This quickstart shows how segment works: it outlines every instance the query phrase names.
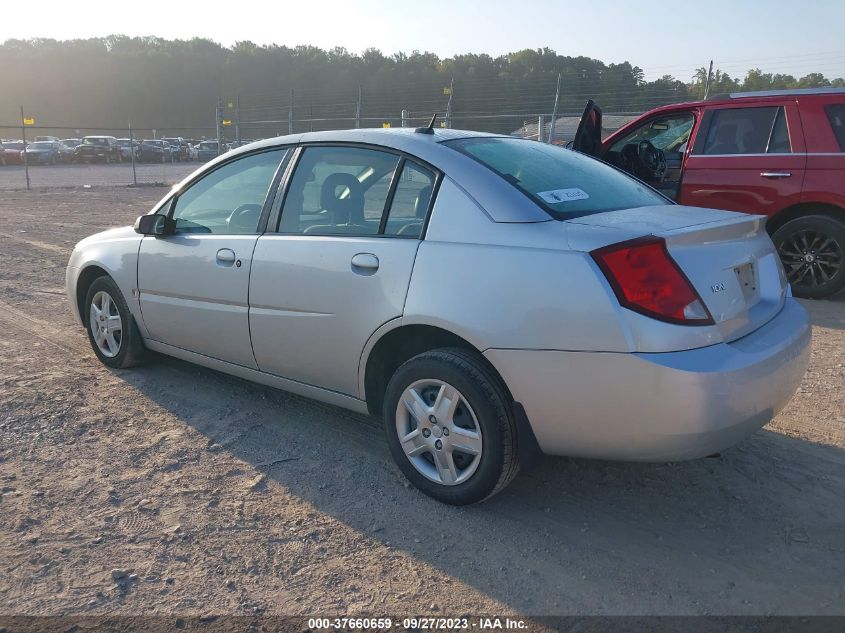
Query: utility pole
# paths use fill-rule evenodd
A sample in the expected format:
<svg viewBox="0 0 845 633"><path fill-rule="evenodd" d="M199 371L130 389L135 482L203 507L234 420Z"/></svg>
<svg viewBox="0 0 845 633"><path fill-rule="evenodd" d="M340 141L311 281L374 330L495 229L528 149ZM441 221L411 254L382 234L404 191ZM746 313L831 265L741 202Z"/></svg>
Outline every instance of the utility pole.
<svg viewBox="0 0 845 633"><path fill-rule="evenodd" d="M550 144L554 143L556 119L557 117L561 80L561 74L558 73L553 109L551 117L550 128L548 139L548 143Z"/></svg>
<svg viewBox="0 0 845 633"><path fill-rule="evenodd" d="M362 95L362 91L360 83L358 86L358 94L356 108L355 121L355 125L356 129L361 127L361 117Z"/></svg>
<svg viewBox="0 0 845 633"><path fill-rule="evenodd" d="M28 167L28 158L26 150L27 146L26 139L26 128L24 120L25 116L22 104L20 108L21 122L22 140L24 148L23 153L23 161L25 168L26 185L28 192L30 189L30 179Z"/></svg>
<svg viewBox="0 0 845 633"><path fill-rule="evenodd" d="M292 87L290 90L290 98L288 120L288 134L293 134L293 124L294 102L294 91Z"/></svg>
<svg viewBox="0 0 845 633"><path fill-rule="evenodd" d="M705 101L708 98L711 82L713 70L713 60L710 60L708 73L706 79L704 97Z"/></svg>
<svg viewBox="0 0 845 633"><path fill-rule="evenodd" d="M454 92L454 77L452 77L450 83L449 94L449 98L447 104L446 114L445 119L445 128L452 128L452 123L451 119L452 115L452 107Z"/></svg>

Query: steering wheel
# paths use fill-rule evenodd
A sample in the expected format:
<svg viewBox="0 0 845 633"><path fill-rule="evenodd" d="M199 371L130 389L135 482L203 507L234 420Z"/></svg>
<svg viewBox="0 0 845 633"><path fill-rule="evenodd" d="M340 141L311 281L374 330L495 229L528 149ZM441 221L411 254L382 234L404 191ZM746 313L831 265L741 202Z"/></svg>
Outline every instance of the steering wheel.
<svg viewBox="0 0 845 633"><path fill-rule="evenodd" d="M666 160L663 151L657 148L648 140L641 140L637 146L637 157L641 165L646 172L646 177L651 180L662 181L666 170Z"/></svg>
<svg viewBox="0 0 845 633"><path fill-rule="evenodd" d="M249 221L249 216L257 211L260 216L263 207L259 204L249 203L238 206L230 215L227 219L227 225L231 227ZM257 227L258 221L258 216L254 217L253 229Z"/></svg>

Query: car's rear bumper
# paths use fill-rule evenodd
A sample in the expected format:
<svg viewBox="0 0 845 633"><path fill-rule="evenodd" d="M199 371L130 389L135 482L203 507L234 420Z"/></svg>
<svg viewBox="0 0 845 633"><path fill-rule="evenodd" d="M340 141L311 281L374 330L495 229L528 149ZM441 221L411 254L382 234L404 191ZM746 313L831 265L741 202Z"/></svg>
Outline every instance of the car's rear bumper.
<svg viewBox="0 0 845 633"><path fill-rule="evenodd" d="M805 373L810 353L810 326L806 311L790 297L779 314L761 328L735 342L686 351L650 354L491 349L484 353L504 378L515 400L523 404L540 448L547 454L643 461L668 461L699 458L726 449L767 423L790 400Z"/></svg>

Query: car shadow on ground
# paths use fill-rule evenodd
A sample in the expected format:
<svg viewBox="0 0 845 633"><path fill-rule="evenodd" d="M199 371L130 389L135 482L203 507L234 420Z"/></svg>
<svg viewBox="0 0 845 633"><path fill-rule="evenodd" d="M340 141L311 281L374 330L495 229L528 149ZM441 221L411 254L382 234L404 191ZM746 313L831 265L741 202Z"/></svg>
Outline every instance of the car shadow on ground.
<svg viewBox="0 0 845 633"><path fill-rule="evenodd" d="M616 614L680 613L726 613L773 614L842 612L842 571L845 559L845 451L763 430L719 457L680 463L642 464L544 457L534 469L519 476L504 492L482 504L461 508L445 506L410 488L392 462L378 421L171 359L157 356L151 365L132 372L117 372L125 381L207 437L209 446L225 450L263 474L283 491L304 500L373 541L408 554L524 614L593 613ZM448 592L456 589L445 587L443 596L432 596L430 602L449 605ZM229 415L218 414L224 403Z"/></svg>

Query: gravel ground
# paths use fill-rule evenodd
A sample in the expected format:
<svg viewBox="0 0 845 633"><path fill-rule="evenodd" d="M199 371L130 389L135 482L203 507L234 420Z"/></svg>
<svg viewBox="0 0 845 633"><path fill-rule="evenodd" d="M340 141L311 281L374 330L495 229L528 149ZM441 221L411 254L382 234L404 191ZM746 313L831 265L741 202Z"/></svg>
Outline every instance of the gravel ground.
<svg viewBox="0 0 845 633"><path fill-rule="evenodd" d="M164 189L97 188L3 193L0 202L0 614L126 614L437 614L845 614L845 298L806 304L814 319L813 361L797 396L769 426L718 458L653 465L548 458L488 503L467 508L444 507L408 487L393 463L375 421L161 356L136 371L111 371L97 363L80 327L72 322L63 292L64 268L73 243L97 230L129 223L165 193Z"/></svg>

